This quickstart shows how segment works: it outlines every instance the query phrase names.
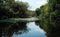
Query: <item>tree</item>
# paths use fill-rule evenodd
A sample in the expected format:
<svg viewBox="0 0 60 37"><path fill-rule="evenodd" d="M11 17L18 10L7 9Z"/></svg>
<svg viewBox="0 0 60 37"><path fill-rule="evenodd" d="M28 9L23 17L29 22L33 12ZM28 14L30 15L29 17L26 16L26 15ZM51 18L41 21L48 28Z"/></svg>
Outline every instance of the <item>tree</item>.
<svg viewBox="0 0 60 37"><path fill-rule="evenodd" d="M40 9L38 7L35 12L36 12L36 16L39 16L41 13Z"/></svg>
<svg viewBox="0 0 60 37"><path fill-rule="evenodd" d="M11 1L13 0L2 0L4 1L0 0L0 19L4 19L13 18L21 17L20 18L28 17L26 16L27 14L26 13L28 9L27 9L29 5L28 4L28 3L16 1L15 0Z"/></svg>
<svg viewBox="0 0 60 37"><path fill-rule="evenodd" d="M41 13L44 13L39 15L40 20L41 22L42 20L42 25L40 21L40 26L47 32L47 37L59 37L60 35L59 33L60 31L59 27L60 29L60 0L49 0L49 2L41 8L40 9L39 11L41 11Z"/></svg>
<svg viewBox="0 0 60 37"><path fill-rule="evenodd" d="M18 16L22 18L26 17L27 14L26 14L28 6L29 6L28 3L25 3L17 1L16 4L17 2L17 8L19 9L17 9L19 12Z"/></svg>

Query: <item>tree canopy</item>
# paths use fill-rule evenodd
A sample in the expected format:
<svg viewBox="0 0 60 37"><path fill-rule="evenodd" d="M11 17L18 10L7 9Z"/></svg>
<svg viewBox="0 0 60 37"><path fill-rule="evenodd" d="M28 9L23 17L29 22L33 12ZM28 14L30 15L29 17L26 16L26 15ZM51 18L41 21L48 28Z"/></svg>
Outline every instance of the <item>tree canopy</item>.
<svg viewBox="0 0 60 37"><path fill-rule="evenodd" d="M47 33L47 37L59 37L60 35L59 33L60 31L59 27L60 29L60 0L49 0L47 4L42 6L42 7L38 9L40 10L35 10L37 11L41 13L42 14L39 14L38 18L40 18L40 27L44 29ZM36 13L37 13L38 12L36 12Z"/></svg>
<svg viewBox="0 0 60 37"><path fill-rule="evenodd" d="M29 7L28 3L24 2L17 1L13 0L14 1L10 0L0 0L0 19L13 18L21 17L20 18L28 17L26 13L28 9L27 8Z"/></svg>

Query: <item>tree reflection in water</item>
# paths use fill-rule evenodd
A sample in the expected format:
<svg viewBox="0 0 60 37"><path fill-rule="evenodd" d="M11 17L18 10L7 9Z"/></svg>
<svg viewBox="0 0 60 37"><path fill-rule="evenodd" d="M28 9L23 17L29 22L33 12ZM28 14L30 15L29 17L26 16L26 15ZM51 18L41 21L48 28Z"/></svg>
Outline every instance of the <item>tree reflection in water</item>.
<svg viewBox="0 0 60 37"><path fill-rule="evenodd" d="M42 28L42 23L39 19L38 21L35 21L36 26L37 24L42 30L43 26Z"/></svg>
<svg viewBox="0 0 60 37"><path fill-rule="evenodd" d="M28 30L26 24L28 22L19 22L15 23L0 23L0 37L12 37L14 33L15 34L22 34L26 32L28 32Z"/></svg>

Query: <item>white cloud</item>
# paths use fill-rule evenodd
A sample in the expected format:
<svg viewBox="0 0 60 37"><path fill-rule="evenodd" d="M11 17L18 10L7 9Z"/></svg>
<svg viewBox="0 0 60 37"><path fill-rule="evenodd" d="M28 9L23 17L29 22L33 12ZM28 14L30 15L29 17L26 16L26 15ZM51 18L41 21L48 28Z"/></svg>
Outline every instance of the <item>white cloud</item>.
<svg viewBox="0 0 60 37"><path fill-rule="evenodd" d="M38 8L43 5L47 3L47 0L20 0L18 1L28 2L30 6L29 9L32 10L36 10L34 9Z"/></svg>

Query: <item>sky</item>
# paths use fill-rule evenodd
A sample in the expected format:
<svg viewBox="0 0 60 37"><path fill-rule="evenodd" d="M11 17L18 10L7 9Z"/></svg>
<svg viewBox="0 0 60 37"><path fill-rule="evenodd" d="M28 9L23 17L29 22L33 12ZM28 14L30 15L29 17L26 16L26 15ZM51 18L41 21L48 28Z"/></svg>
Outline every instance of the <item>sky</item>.
<svg viewBox="0 0 60 37"><path fill-rule="evenodd" d="M27 2L29 4L29 8L27 9L32 10L36 10L34 9L38 8L47 3L47 0L18 0L20 1Z"/></svg>

